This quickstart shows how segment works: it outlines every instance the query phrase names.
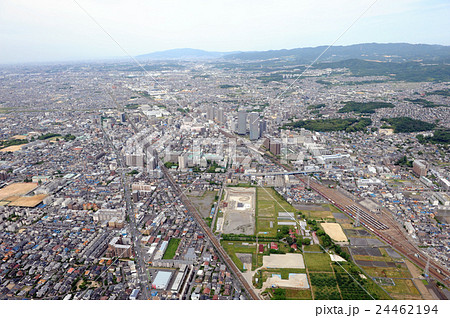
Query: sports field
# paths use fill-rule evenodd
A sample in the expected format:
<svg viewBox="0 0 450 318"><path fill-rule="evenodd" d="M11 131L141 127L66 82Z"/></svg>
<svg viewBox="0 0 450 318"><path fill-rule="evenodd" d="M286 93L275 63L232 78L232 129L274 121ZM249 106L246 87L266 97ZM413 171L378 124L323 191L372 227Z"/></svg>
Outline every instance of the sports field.
<svg viewBox="0 0 450 318"><path fill-rule="evenodd" d="M34 196L26 197L20 197L10 203L9 202L9 206L28 207L34 207L36 206L44 200L48 195L46 194L39 194Z"/></svg>
<svg viewBox="0 0 450 318"><path fill-rule="evenodd" d="M36 183L15 183L7 186L1 189L0 190L0 200L5 200L10 201L6 199L12 196L22 196L35 189L39 185Z"/></svg>

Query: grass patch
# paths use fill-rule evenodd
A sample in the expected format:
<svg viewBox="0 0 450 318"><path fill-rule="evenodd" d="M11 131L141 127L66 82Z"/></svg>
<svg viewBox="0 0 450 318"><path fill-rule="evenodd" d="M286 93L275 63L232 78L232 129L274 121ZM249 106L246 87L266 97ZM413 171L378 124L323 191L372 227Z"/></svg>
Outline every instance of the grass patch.
<svg viewBox="0 0 450 318"><path fill-rule="evenodd" d="M301 289L286 289L286 299L289 300L311 300L312 298L311 292L310 289L305 289L307 290Z"/></svg>
<svg viewBox="0 0 450 318"><path fill-rule="evenodd" d="M303 256L304 256L305 264L309 271L316 272L332 272L332 269L330 264L331 262L330 256L326 253L304 253Z"/></svg>
<svg viewBox="0 0 450 318"><path fill-rule="evenodd" d="M253 270L263 265L262 259L262 255L257 255L256 250L256 245L242 245L246 242L234 241L222 241L221 244L227 253L233 261L238 268L243 272L245 271L243 267L243 263L236 255L236 253L243 253L252 255L252 268Z"/></svg>
<svg viewBox="0 0 450 318"><path fill-rule="evenodd" d="M373 277L378 277L399 278L410 278L412 277L409 271L406 267L402 266L400 268L396 267L395 268L391 267L386 268L384 267L362 267L367 274Z"/></svg>
<svg viewBox="0 0 450 318"><path fill-rule="evenodd" d="M182 239L175 238L171 238L169 242L166 250L163 256L163 259L173 259L174 256L181 240Z"/></svg>
<svg viewBox="0 0 450 318"><path fill-rule="evenodd" d="M305 245L303 246L303 250L306 252L320 252L324 251L320 248L320 246L316 244L314 245Z"/></svg>
<svg viewBox="0 0 450 318"><path fill-rule="evenodd" d="M389 293L395 298L404 299L399 295L419 296L420 298L420 293L417 289L412 281L413 280L399 279L393 279L393 280L395 284L394 286L384 286L384 289Z"/></svg>

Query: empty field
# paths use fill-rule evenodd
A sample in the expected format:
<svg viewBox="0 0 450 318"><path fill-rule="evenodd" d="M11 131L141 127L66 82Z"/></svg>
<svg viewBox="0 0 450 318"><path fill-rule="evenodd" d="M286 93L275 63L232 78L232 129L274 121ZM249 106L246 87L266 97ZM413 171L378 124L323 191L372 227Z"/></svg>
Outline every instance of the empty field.
<svg viewBox="0 0 450 318"><path fill-rule="evenodd" d="M272 254L268 256L263 256L263 266L267 268L292 268L301 269L305 268L303 258L304 257L300 254L287 253L289 254Z"/></svg>
<svg viewBox="0 0 450 318"><path fill-rule="evenodd" d="M265 289L269 287L276 286L282 288L290 288L309 289L309 285L308 281L307 274L303 273L293 273L288 275L290 276L286 279L281 278L280 275L275 274L270 276L263 284L262 288Z"/></svg>
<svg viewBox="0 0 450 318"><path fill-rule="evenodd" d="M307 269L311 272L332 272L332 269L330 265L331 261L330 256L326 253L304 253L304 257Z"/></svg>
<svg viewBox="0 0 450 318"><path fill-rule="evenodd" d="M5 147L7 148L0 149L0 152L14 152L19 150L25 145L23 144L21 145L16 145Z"/></svg>
<svg viewBox="0 0 450 318"><path fill-rule="evenodd" d="M16 183L9 185L1 189L0 190L0 200L4 200L12 196L19 196L24 195L33 190L38 186L37 183Z"/></svg>
<svg viewBox="0 0 450 318"><path fill-rule="evenodd" d="M189 195L190 200L197 209L203 218L206 218L210 216L211 208L212 204L214 203L215 197L218 193L214 191L205 191L203 195L201 196L193 196Z"/></svg>
<svg viewBox="0 0 450 318"><path fill-rule="evenodd" d="M241 271L244 271L244 267L242 262L236 254L237 253L248 254L252 254L251 260L252 264L252 268L256 268L262 266L263 262L262 261L262 255L257 255L256 250L256 243L249 243L237 241L222 241L221 244L227 253L236 265Z"/></svg>
<svg viewBox="0 0 450 318"><path fill-rule="evenodd" d="M175 255L179 244L181 240L182 239L175 238L171 238L169 242L166 250L163 256L163 259L173 259L173 258Z"/></svg>
<svg viewBox="0 0 450 318"><path fill-rule="evenodd" d="M296 215L296 209L294 208L280 196L276 191L271 188L257 188L257 220L256 224L257 232L261 233L262 232L261 236L275 236L277 232L278 224L278 213L281 212L283 213L287 211ZM272 227L270 227L270 222L272 222Z"/></svg>
<svg viewBox="0 0 450 318"><path fill-rule="evenodd" d="M226 201L226 205L223 209L224 216L223 219L223 233L228 234L237 234L254 235L255 231L255 209L256 193L255 188L225 188L225 195L224 204Z"/></svg>
<svg viewBox="0 0 450 318"><path fill-rule="evenodd" d="M321 223L322 228L323 228L328 235L334 240L340 242L346 242L347 238L344 233L341 227L338 223Z"/></svg>
<svg viewBox="0 0 450 318"><path fill-rule="evenodd" d="M409 271L406 267L407 266L401 266L400 268L396 267L369 267L363 266L364 271L369 275L373 277L379 277L400 278L411 278L411 275Z"/></svg>
<svg viewBox="0 0 450 318"><path fill-rule="evenodd" d="M384 286L384 289L395 299L422 299L422 298L419 292L415 286L412 280L408 279L393 279L395 285L393 286Z"/></svg>
<svg viewBox="0 0 450 318"><path fill-rule="evenodd" d="M287 289L286 292L286 299L291 300L311 300L312 298L310 289L303 290L299 289Z"/></svg>

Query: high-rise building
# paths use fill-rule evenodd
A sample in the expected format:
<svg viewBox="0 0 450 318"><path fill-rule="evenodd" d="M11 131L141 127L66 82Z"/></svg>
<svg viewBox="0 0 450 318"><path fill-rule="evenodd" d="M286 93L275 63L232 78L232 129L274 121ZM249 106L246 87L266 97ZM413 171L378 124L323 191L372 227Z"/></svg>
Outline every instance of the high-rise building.
<svg viewBox="0 0 450 318"><path fill-rule="evenodd" d="M427 163L421 160L414 160L413 165L413 172L418 176L426 176L428 172L428 167Z"/></svg>
<svg viewBox="0 0 450 318"><path fill-rule="evenodd" d="M259 139L260 135L260 131L259 114L256 112L251 112L249 116L249 136L250 140L255 140Z"/></svg>
<svg viewBox="0 0 450 318"><path fill-rule="evenodd" d="M182 172L183 171L186 169L187 169L187 165L188 161L187 159L188 159L186 154L184 154L179 156L178 155L178 160L179 168Z"/></svg>
<svg viewBox="0 0 450 318"><path fill-rule="evenodd" d="M270 152L275 155L279 155L281 152L281 144L278 142L270 142Z"/></svg>
<svg viewBox="0 0 450 318"><path fill-rule="evenodd" d="M208 120L214 120L215 111L214 107L210 106L208 106L207 111L207 116L206 116Z"/></svg>
<svg viewBox="0 0 450 318"><path fill-rule="evenodd" d="M246 127L247 115L246 111L241 110L241 111L238 112L238 134L241 135L245 135L247 131Z"/></svg>
<svg viewBox="0 0 450 318"><path fill-rule="evenodd" d="M265 120L261 120L260 123L260 130L259 128L260 133L260 137L262 137L267 130L267 122Z"/></svg>
<svg viewBox="0 0 450 318"><path fill-rule="evenodd" d="M224 116L224 110L221 108L219 108L216 113L216 118L217 122L222 124L225 123Z"/></svg>

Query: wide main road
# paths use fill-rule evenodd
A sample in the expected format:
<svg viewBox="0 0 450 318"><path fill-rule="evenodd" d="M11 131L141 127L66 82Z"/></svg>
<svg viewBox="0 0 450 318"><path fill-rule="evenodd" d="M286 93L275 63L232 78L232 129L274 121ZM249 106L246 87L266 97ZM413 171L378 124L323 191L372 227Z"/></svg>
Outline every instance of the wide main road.
<svg viewBox="0 0 450 318"><path fill-rule="evenodd" d="M125 174L126 168L122 155L120 153L114 145L108 135L102 127L103 134L107 142L116 154L117 160L121 170L121 178L126 206L126 215L128 216L130 232L135 253L135 258L139 282L141 289L141 293L144 299L148 299L150 298L148 286L150 286L149 277L146 264L144 258L144 253L141 248L140 235L134 213L134 206L131 200L130 187L128 180Z"/></svg>
<svg viewBox="0 0 450 318"><path fill-rule="evenodd" d="M177 183L175 182L165 166L161 164L160 167L176 193L188 211L195 219L216 249L222 259L226 264L233 274L239 281L242 286L243 286L247 293L252 299L256 300L260 299L255 292L252 287L243 276L238 267L234 263L223 248L211 230L207 225L200 215L197 210L192 204L189 199L181 190Z"/></svg>

